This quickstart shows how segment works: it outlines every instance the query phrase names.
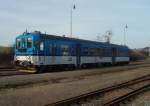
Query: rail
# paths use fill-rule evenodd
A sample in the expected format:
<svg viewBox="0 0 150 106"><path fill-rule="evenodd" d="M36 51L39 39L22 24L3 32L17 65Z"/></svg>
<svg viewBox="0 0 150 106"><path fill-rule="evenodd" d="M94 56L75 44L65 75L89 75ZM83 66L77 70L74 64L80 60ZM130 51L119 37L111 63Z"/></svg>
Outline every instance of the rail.
<svg viewBox="0 0 150 106"><path fill-rule="evenodd" d="M70 106L70 104L79 103L81 102L79 101L84 101L88 99L89 98L93 98L91 97L97 96L106 92L117 89L131 85L138 83L143 81L150 80L150 73L149 75L143 76L129 81L119 84L109 87L108 87L98 90L84 94L78 96L63 100L53 103L45 105L43 106ZM108 106L110 105L105 105Z"/></svg>

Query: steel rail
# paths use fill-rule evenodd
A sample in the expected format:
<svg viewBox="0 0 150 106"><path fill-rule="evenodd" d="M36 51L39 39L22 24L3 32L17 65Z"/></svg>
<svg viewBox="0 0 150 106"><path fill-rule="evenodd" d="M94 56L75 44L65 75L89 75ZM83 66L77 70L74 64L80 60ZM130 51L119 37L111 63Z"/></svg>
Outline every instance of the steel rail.
<svg viewBox="0 0 150 106"><path fill-rule="evenodd" d="M120 84L115 85L108 87L98 90L88 93L84 94L78 96L63 100L53 103L45 105L43 106L69 106L69 105L74 103L78 103L83 100L85 100L92 97L97 96L106 92L110 91L124 87L138 83L143 81L150 80L150 74L148 75L137 78L134 79Z"/></svg>
<svg viewBox="0 0 150 106"><path fill-rule="evenodd" d="M149 84L145 86L133 91L134 92L131 92L122 96L115 99L111 101L106 103L107 104L101 105L104 106L119 106L119 104L127 100L128 100L133 97L137 95L146 91L150 90L150 84Z"/></svg>

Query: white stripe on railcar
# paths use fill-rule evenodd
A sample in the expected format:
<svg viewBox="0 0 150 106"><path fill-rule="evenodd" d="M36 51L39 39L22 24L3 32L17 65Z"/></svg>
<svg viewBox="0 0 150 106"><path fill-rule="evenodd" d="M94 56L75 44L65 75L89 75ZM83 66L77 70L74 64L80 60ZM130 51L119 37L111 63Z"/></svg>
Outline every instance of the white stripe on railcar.
<svg viewBox="0 0 150 106"><path fill-rule="evenodd" d="M32 64L37 65L49 65L64 64L75 64L76 66L76 56L30 56L30 58L27 56L16 56L16 60L25 61L31 61Z"/></svg>
<svg viewBox="0 0 150 106"><path fill-rule="evenodd" d="M107 63L105 62L111 63L112 61L112 57L97 57L99 56L95 57L91 56L93 57L86 56L82 56L84 57L81 57L81 64L88 63Z"/></svg>
<svg viewBox="0 0 150 106"><path fill-rule="evenodd" d="M31 63L33 63L35 65L50 65L65 64L75 64L76 66L76 56L16 56L16 60L25 61L31 61ZM80 59L80 64L89 63L104 63L109 62L107 63L112 63L112 57L100 57L96 56L98 57L90 56L92 57L86 56L82 56Z"/></svg>
<svg viewBox="0 0 150 106"><path fill-rule="evenodd" d="M115 61L116 59L116 62L126 62L130 61L130 58L128 57L116 57Z"/></svg>

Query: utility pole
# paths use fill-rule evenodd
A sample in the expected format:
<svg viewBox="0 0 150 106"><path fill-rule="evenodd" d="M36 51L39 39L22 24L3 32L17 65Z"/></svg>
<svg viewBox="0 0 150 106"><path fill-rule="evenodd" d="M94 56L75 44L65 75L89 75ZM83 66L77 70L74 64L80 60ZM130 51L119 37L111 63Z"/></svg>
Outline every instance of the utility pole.
<svg viewBox="0 0 150 106"><path fill-rule="evenodd" d="M126 32L128 27L126 23L126 26L124 28L124 45L126 45Z"/></svg>
<svg viewBox="0 0 150 106"><path fill-rule="evenodd" d="M71 5L70 16L70 38L72 38L72 35L73 31L72 33L73 26L72 28L73 24L73 21L72 23L73 19L73 10L77 9L76 8L75 4L74 3L73 8Z"/></svg>

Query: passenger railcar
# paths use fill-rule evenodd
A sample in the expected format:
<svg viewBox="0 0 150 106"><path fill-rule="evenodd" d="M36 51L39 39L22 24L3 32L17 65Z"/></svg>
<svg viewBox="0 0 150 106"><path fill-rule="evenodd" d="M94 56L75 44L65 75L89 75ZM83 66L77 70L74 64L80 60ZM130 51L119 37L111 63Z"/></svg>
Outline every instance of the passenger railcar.
<svg viewBox="0 0 150 106"><path fill-rule="evenodd" d="M89 64L92 65L112 65L120 63L126 64L129 63L129 51L128 47L120 45L111 44L107 43L103 43L94 41L85 40L73 38L63 37L52 35L43 34L37 31L30 33L26 32L16 37L16 44L15 51L14 62L16 66L22 69L32 69L37 71L35 72L40 72L44 70L48 67L62 67L79 68L88 66Z"/></svg>

